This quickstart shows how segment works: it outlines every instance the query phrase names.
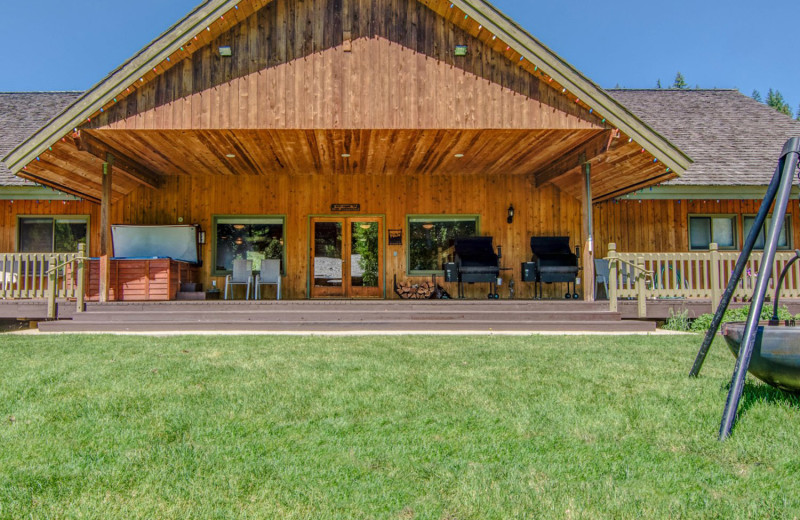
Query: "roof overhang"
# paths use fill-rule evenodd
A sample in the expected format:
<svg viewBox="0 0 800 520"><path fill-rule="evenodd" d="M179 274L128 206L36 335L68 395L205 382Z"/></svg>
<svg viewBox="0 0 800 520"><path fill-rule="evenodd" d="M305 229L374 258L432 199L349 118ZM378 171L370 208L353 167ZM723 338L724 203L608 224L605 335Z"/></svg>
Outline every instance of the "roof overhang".
<svg viewBox="0 0 800 520"><path fill-rule="evenodd" d="M526 59L534 63L548 75L575 94L608 122L629 136L679 176L692 164L691 158L632 113L609 94L548 48L495 7L484 0L452 0L452 4L458 7L481 24L485 28L504 39Z"/></svg>

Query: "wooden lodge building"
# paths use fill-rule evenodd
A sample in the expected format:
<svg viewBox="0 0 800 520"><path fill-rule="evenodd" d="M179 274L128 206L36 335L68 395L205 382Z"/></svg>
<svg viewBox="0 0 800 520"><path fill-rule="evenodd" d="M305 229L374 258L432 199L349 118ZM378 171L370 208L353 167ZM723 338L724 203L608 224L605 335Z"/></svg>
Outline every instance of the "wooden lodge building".
<svg viewBox="0 0 800 520"><path fill-rule="evenodd" d="M67 248L86 240L91 257L112 257L111 225L198 225L202 265L195 276L206 288L224 285L234 258L280 259L283 298L395 298L394 281L427 280L451 260L454 235L489 235L502 250L503 279L516 281L516 298L530 298L533 290L520 282L520 263L531 258L531 236L565 236L580 249L584 279L594 279L592 258L605 256L607 242L616 242L620 251L683 251L706 248L713 241L735 250L774 166L784 140L800 133L800 125L734 91L604 91L483 0L208 0L85 93L0 94L4 144L7 184L0 191L0 253ZM785 246L800 244L797 201L793 201ZM733 139L721 150L717 145L738 131L747 134L749 149ZM467 288L467 297L485 298L486 288L477 284ZM594 284L582 283L578 292L592 300ZM562 288L548 288L551 298L562 295ZM746 127L755 113L758 128ZM456 290L438 278L452 295Z"/></svg>

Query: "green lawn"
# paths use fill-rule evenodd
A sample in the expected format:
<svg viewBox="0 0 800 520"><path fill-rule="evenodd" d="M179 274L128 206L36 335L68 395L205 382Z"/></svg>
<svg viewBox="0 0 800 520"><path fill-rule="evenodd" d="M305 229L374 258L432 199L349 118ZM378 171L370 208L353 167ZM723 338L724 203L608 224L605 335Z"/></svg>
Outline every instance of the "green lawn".
<svg viewBox="0 0 800 520"><path fill-rule="evenodd" d="M800 402L754 381L746 387L741 416L732 438L722 444L715 439L734 360L720 342L714 345L700 380L686 378L701 336L545 337L236 337L2 336L0 345L0 518L274 518L499 519L522 518L797 518L800 507Z"/></svg>

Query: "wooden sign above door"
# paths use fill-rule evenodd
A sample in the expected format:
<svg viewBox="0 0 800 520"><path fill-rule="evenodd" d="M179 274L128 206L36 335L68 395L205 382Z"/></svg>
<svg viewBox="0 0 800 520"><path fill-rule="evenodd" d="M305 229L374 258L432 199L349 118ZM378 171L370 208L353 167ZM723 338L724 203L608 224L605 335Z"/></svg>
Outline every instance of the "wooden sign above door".
<svg viewBox="0 0 800 520"><path fill-rule="evenodd" d="M360 204L331 204L331 212L360 212Z"/></svg>

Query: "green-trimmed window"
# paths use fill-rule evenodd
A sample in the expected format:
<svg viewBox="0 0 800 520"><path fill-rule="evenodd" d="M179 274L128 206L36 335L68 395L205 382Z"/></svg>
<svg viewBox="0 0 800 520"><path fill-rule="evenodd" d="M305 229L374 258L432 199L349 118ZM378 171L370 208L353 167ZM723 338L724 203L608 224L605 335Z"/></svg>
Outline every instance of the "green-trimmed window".
<svg viewBox="0 0 800 520"><path fill-rule="evenodd" d="M407 220L407 258L409 274L424 274L437 273L443 271L443 264L453 260L454 247L455 239L459 237L471 237L479 234L479 217L475 215L410 215Z"/></svg>
<svg viewBox="0 0 800 520"><path fill-rule="evenodd" d="M252 260L254 272L260 270L261 259L281 259L281 273L285 272L284 242L285 238L285 218L281 216L214 216L214 274L219 275L231 273L234 259L241 258Z"/></svg>
<svg viewBox="0 0 800 520"><path fill-rule="evenodd" d="M737 247L737 219L736 215L689 215L689 242L690 250L708 250L711 243L717 243L720 249L735 250Z"/></svg>
<svg viewBox="0 0 800 520"><path fill-rule="evenodd" d="M77 252L79 243L87 244L89 216L44 217L40 216L25 216L18 219L18 251L26 253L38 253L53 252L58 253Z"/></svg>
<svg viewBox="0 0 800 520"><path fill-rule="evenodd" d="M778 249L782 249L786 250L791 249L792 242L791 221L790 215L786 215L783 227L778 240ZM769 228L772 218L768 215L755 243L754 248L763 250L765 243L766 230ZM743 229L744 237L748 236L755 221L755 215L745 215L743 218Z"/></svg>

